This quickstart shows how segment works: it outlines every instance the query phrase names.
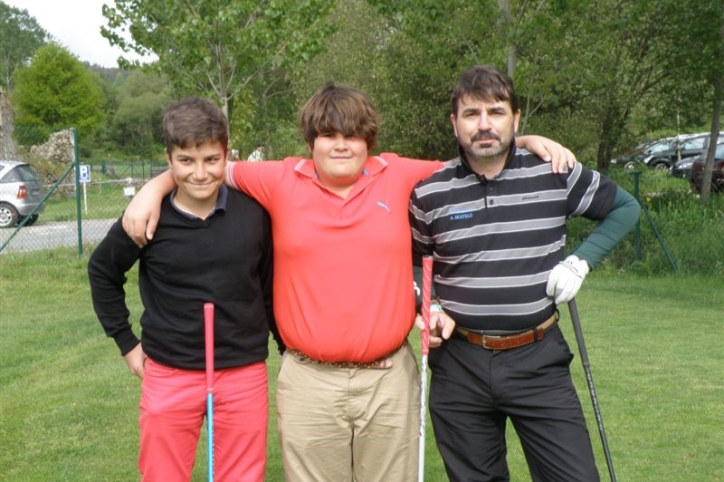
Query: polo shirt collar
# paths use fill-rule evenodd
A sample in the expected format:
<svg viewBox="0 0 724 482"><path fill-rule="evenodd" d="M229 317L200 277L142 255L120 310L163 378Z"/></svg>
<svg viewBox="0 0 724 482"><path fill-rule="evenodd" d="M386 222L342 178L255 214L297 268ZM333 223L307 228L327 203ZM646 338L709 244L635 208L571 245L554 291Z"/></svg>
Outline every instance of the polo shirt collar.
<svg viewBox="0 0 724 482"><path fill-rule="evenodd" d="M213 209L209 215L209 217L214 215L218 212L225 212L227 207L228 191L228 187L223 183L220 188L216 203ZM173 202L175 196L178 188L171 193L170 198L172 208L185 217L189 219L199 219L199 218L189 213L183 211L177 208Z"/></svg>

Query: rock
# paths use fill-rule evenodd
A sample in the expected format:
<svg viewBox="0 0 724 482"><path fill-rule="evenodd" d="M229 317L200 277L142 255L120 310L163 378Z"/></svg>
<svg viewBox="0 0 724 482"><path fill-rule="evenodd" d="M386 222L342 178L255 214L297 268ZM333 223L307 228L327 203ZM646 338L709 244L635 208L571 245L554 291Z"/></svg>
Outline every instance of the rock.
<svg viewBox="0 0 724 482"><path fill-rule="evenodd" d="M0 159L11 160L16 160L18 156L16 148L12 138L13 128L13 120L14 114L9 97L3 90L0 90Z"/></svg>
<svg viewBox="0 0 724 482"><path fill-rule="evenodd" d="M48 141L43 144L30 147L30 157L39 160L44 160L69 164L73 162L74 156L74 138L72 130L65 130L52 133Z"/></svg>

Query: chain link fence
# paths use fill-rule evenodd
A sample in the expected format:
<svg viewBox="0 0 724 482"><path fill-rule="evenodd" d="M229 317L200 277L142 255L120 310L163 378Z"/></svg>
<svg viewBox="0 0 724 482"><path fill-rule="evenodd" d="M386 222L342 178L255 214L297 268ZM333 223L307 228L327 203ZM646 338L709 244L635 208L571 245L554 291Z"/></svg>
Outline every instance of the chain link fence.
<svg viewBox="0 0 724 482"><path fill-rule="evenodd" d="M74 164L53 183L45 185L46 195L43 211L39 215L37 221L31 226L20 225L13 228L0 230L0 254L62 247L66 246L76 248L82 253L84 244L100 242L110 227L122 214L129 200L146 181L166 168L166 163L147 161L130 162L106 161L81 161Z"/></svg>
<svg viewBox="0 0 724 482"><path fill-rule="evenodd" d="M0 255L4 254L65 247L76 250L82 255L85 245L99 242L105 235L110 227L122 214L129 200L146 181L166 169L165 161L140 160L136 161L90 160L79 159L77 152L77 130L70 129L52 134L49 141L52 145L38 144L26 150L21 143L16 153L5 156L28 163L38 174L44 186L44 202L36 220L29 226L25 219L17 226L0 230ZM29 138L27 132L20 138Z"/></svg>

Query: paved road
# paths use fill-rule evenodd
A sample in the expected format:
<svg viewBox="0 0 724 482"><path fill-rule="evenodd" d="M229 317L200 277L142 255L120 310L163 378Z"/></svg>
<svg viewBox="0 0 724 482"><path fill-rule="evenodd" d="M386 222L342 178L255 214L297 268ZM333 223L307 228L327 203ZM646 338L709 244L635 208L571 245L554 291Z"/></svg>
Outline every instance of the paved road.
<svg viewBox="0 0 724 482"><path fill-rule="evenodd" d="M77 250L78 242L78 236L77 221L59 222L42 222L42 214L36 225L23 228L13 236L17 228L7 229L0 229L0 246L4 246L6 241L12 237L9 243L3 249L0 255L7 253L49 249L65 246L74 246ZM82 225L82 235L83 243L100 242L116 219L104 219L102 220L83 220Z"/></svg>

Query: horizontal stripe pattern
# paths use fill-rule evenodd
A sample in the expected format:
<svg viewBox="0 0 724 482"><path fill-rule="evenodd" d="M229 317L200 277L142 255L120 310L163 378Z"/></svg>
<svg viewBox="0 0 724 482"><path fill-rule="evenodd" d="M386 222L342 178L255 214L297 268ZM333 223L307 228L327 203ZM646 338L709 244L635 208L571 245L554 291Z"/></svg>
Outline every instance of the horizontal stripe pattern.
<svg viewBox="0 0 724 482"><path fill-rule="evenodd" d="M616 187L610 180L578 163L566 174L552 174L550 165L523 149L519 149L509 155L506 167L501 174L489 180L474 173L463 158L457 158L415 187L410 203L410 218L415 256L434 255L434 280L436 292L444 308L460 326L475 330L510 330L525 329L545 321L554 311L553 301L546 296L545 289L550 271L563 258L566 239L566 221L572 217L581 216L596 220L602 219L610 210Z"/></svg>

